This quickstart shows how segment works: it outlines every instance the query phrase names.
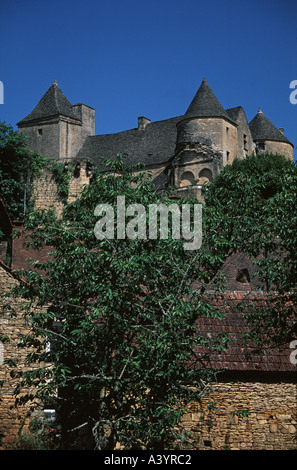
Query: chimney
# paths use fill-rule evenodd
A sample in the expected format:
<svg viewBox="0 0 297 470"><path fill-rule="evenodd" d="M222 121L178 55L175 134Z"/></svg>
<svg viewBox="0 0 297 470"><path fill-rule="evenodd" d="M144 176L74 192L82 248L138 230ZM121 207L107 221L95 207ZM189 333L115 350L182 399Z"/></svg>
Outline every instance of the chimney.
<svg viewBox="0 0 297 470"><path fill-rule="evenodd" d="M139 117L138 118L138 130L144 130L147 125L151 123L151 122L152 121L147 118L143 116Z"/></svg>

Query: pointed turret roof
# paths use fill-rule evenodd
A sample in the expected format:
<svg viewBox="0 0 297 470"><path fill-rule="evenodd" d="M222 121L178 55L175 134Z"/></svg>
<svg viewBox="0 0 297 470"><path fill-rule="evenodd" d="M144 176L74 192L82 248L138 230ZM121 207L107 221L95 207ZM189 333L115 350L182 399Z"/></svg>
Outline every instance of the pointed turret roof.
<svg viewBox="0 0 297 470"><path fill-rule="evenodd" d="M284 142L293 145L281 131L275 127L273 123L267 118L259 107L259 111L249 124L249 127L254 141L261 141L266 140Z"/></svg>
<svg viewBox="0 0 297 470"><path fill-rule="evenodd" d="M50 87L40 100L32 112L19 122L18 124L26 123L30 121L33 121L56 115L61 115L78 119L74 112L71 104L65 96L59 87L55 79Z"/></svg>
<svg viewBox="0 0 297 470"><path fill-rule="evenodd" d="M229 120L232 120L217 98L208 84L205 78L204 78L201 85L186 112L185 116L218 117L223 117Z"/></svg>

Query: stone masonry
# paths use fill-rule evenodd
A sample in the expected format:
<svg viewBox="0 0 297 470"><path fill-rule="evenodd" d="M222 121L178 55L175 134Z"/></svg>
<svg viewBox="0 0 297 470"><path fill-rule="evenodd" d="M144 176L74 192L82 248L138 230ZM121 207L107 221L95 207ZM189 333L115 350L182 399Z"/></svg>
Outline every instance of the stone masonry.
<svg viewBox="0 0 297 470"><path fill-rule="evenodd" d="M193 404L183 419L184 426L190 431L194 449L231 450L292 450L297 448L296 437L297 424L296 401L296 384L284 382L271 382L259 379L257 380L224 382L213 385L211 395L208 399L208 404L205 399L203 405ZM211 407L213 400L214 408Z"/></svg>
<svg viewBox="0 0 297 470"><path fill-rule="evenodd" d="M95 116L94 109L83 104L71 105L62 92L55 81L31 113L18 124L19 131L28 136L30 149L65 164L72 163L78 170L70 182L69 201L75 199L84 184L88 184L90 177L89 165L98 164L100 157L115 158L118 153L127 153L127 164L143 162L146 169L152 172L154 185L159 191L173 184L177 189L177 197L192 191L200 198L199 192L203 183L214 179L224 166L232 162L235 157L242 158L253 152L275 151L293 159L293 146L284 135L282 130L277 129L260 110L252 121L248 124L243 107L224 109L204 79L198 91L184 115L153 123L145 117L138 118L138 127L115 134L95 135ZM290 363L288 347L285 351L273 350L247 361L250 351L244 351L239 341L235 348L216 358L212 366L224 370L212 386L208 397L200 404L192 404L182 422L191 433L191 439L194 449L269 450L296 449L297 414L296 409L296 367ZM4 382L0 392L0 433L4 435L0 449L13 449L20 425L29 410L25 407L11 408L14 400L13 392L18 380L10 377L11 369L7 363L8 359L19 359L19 368L23 370L27 367L25 356L18 348L18 334L28 331L29 326L20 312L19 305L17 301L12 305L18 315L13 317L5 310L0 317L0 332L10 340L0 343L0 380ZM12 269L26 269L26 258L31 256L23 250L20 239L16 239L12 246L11 267L6 265L7 244L1 243L0 278L0 293L6 292L17 282L22 282L13 275ZM253 292L254 287L248 276L239 275L250 269L250 261L240 255L239 259L228 260L225 267L228 277L229 295L236 297L239 292ZM51 207L60 212L62 208L57 185L51 174L44 174L35 185L36 207L47 209ZM223 327L205 322L203 326L205 334L213 334L214 330L222 327L236 337L242 329L242 315L235 314L229 306L225 309L226 319ZM263 293L257 291L257 298L263 299ZM0 224L5 220L1 215Z"/></svg>
<svg viewBox="0 0 297 470"><path fill-rule="evenodd" d="M29 351L28 349L19 349L20 335L29 333L29 325L23 315L20 306L25 304L23 299L13 299L9 297L0 298L0 333L5 336L6 341L0 342L0 381L1 385L0 390L0 449L15 449L17 436L21 428L25 432L28 428L29 420L26 418L29 411L30 404L23 404L15 407L15 398L14 391L20 380L17 376L10 374L13 373L23 372L27 369L35 366L26 362L26 357ZM1 294L8 293L19 281L12 274L7 266L0 262L0 288ZM6 308L9 304L9 309Z"/></svg>

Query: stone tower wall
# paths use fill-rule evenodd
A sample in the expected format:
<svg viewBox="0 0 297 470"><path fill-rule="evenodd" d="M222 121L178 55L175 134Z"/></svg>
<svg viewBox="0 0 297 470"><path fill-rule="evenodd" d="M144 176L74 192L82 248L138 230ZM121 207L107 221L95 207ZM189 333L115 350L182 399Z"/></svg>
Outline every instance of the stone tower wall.
<svg viewBox="0 0 297 470"><path fill-rule="evenodd" d="M222 152L223 156L223 165L225 165L232 162L237 155L237 129L235 125L222 118L199 118L198 121L200 128L202 129L203 135L211 140L213 149L216 151Z"/></svg>
<svg viewBox="0 0 297 470"><path fill-rule="evenodd" d="M28 137L27 138L27 144L31 151L32 151L51 158L59 158L59 131L60 123L58 118L29 123L25 126L19 127L19 132Z"/></svg>
<svg viewBox="0 0 297 470"><path fill-rule="evenodd" d="M291 145L287 143L283 142L271 141L267 141L263 142L265 146L264 150L257 148L257 153L261 153L262 151L275 154L283 155L288 158L288 159L293 161L293 149Z"/></svg>
<svg viewBox="0 0 297 470"><path fill-rule="evenodd" d="M87 136L95 134L95 120L94 109L82 104L74 105L74 111L78 118L76 119L64 116L56 116L52 118L38 120L19 125L19 132L27 136L27 146L33 151L45 156L59 160L74 159Z"/></svg>
<svg viewBox="0 0 297 470"><path fill-rule="evenodd" d="M247 154L250 155L255 151L252 136L248 124L244 111L239 113L237 121L237 154L238 158L245 158Z"/></svg>

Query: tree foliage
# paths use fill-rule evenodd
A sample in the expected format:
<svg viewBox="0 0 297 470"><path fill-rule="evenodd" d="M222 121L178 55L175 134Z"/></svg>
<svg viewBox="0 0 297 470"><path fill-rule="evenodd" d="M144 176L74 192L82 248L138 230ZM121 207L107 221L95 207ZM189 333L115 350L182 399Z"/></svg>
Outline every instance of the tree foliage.
<svg viewBox="0 0 297 470"><path fill-rule="evenodd" d="M14 131L11 125L4 122L0 122L0 197L3 201L12 220L23 220L25 215L26 207L29 202L30 196L30 185L33 179L38 175L40 170L46 162L46 158L29 150L26 144L26 140L25 136Z"/></svg>
<svg viewBox="0 0 297 470"><path fill-rule="evenodd" d="M125 196L126 205L137 202L146 208L151 204L172 204L172 199L154 191L148 174L140 171L140 166L128 168L121 155L115 161L103 160L107 172L96 172L92 180L75 202L66 205L61 220L53 212L40 210L27 214L25 230L31 234L28 243L37 250L50 246L50 257L44 262L35 261L25 280L17 287L16 294L29 301L24 306L32 328L30 334L22 338L24 346L34 348L27 360L40 366L20 374L19 388L35 385L36 395L25 397L55 406L63 448L80 448L113 449L118 442L126 449L161 449L182 443L187 436L179 423L188 403L199 400L208 390L206 385L215 372L202 369L197 347L224 349L228 339L223 336L206 339L199 330L199 317L204 316L217 316L207 296L210 281L212 289L221 287L217 274L230 253L241 251L254 258L259 267L258 275L261 286L278 292L278 305L274 302L262 311L257 310L247 319L251 327L251 337L264 330L269 341L288 339L292 334L292 316L296 302L296 250L297 238L296 196L297 184L296 165L277 155L259 155L236 161L223 170L213 183L206 186L204 191L205 205L203 211L203 242L201 250L184 250L184 240L135 238L104 238L100 241L93 235L97 218L94 213L97 204L106 203L114 208L114 230L117 231L117 196ZM198 201L175 201L180 206L186 202L193 207ZM84 439L78 436L78 432L84 432ZM50 352L44 344L51 343Z"/></svg>
<svg viewBox="0 0 297 470"><path fill-rule="evenodd" d="M258 155L252 155L243 160L236 159L232 165L226 166L213 183L204 189L205 204L204 221L211 241L212 249L218 263L218 270L224 261L231 253L243 252L254 260L259 288L271 294L269 306L259 311L255 309L248 319L254 334L261 332L260 341L270 343L290 340L296 336L296 325L295 321L296 309L297 265L297 168L295 163L280 155L265 153Z"/></svg>
<svg viewBox="0 0 297 470"><path fill-rule="evenodd" d="M200 344L224 348L224 337L218 343L213 339L206 340L197 329L196 321L202 315L216 315L204 295L205 269L215 263L200 250L184 250L183 239L174 239L169 235L168 239L95 239L94 230L97 219L93 212L98 203L108 203L115 211L115 230L117 230L117 195L125 196L126 205L137 202L147 208L149 204L171 204L173 199L161 197L154 191L148 175L141 172L139 167L126 167L123 156L119 156L116 161L103 161L109 171L103 173L97 172L76 201L66 206L61 221L53 212L35 211L27 217L26 228L30 233L30 244L37 249L47 246L51 247L50 257L45 263L35 262L32 271L27 273L26 283L20 283L17 293L29 301L26 314L30 317L32 333L23 338L23 346L34 346L34 351L28 358L30 362L40 363L40 367L22 374L20 385L35 385L38 399L45 403L51 399L57 412L57 422L61 428L61 438L64 448L80 448L113 449L118 442L125 448L163 449L171 445L180 444L186 436L179 423L188 402L200 400L213 373L201 368L200 357L195 352ZM85 431L85 442L76 441L74 430ZM192 281L201 279L200 289L193 289ZM52 344L51 353L44 349L45 340ZM199 201L187 201L193 206Z"/></svg>

